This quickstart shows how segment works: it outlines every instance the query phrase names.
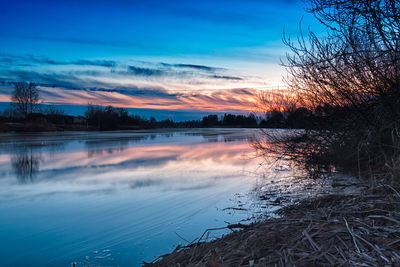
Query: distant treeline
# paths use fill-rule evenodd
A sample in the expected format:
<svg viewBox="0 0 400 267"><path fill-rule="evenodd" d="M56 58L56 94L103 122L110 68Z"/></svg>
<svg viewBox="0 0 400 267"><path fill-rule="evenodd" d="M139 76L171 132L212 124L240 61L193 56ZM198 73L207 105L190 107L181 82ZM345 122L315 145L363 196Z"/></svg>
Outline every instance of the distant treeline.
<svg viewBox="0 0 400 267"><path fill-rule="evenodd" d="M310 125L314 125L321 118L320 114L327 113L327 106L318 110L311 111L305 108L294 109L291 111L280 112L275 109L260 116L251 113L247 115L224 114L223 116L213 115L208 115L199 120L176 122L170 119L157 121L153 116L149 119L141 117L137 115L131 115L126 108L116 108L112 106L103 106L88 104L84 116L72 116L64 114L64 111L54 106L41 104L40 93L38 87L33 83L17 82L11 96L12 102L9 109L5 110L0 116L0 131L41 131L64 130L97 130L140 129L163 128L189 128L212 127L239 127L254 128L258 127L269 128L309 128Z"/></svg>
<svg viewBox="0 0 400 267"><path fill-rule="evenodd" d="M165 128L190 128L213 127L259 127L259 120L253 113L247 116L241 115L226 114L221 117L214 115L205 116L202 120L192 120L176 122L170 119L160 120L156 120L153 116L149 119L135 115L131 115L126 108L117 108L109 106L88 105L84 116L73 116L64 114L64 111L53 106L42 107L36 107L35 112L29 113L23 115L11 106L11 108L4 111L0 116L0 130L5 131L19 130L22 131L70 130L115 130Z"/></svg>
<svg viewBox="0 0 400 267"><path fill-rule="evenodd" d="M133 127L140 128L189 128L212 127L258 127L257 119L255 115L251 114L247 116L241 115L226 114L220 118L216 115L210 115L206 116L201 120L193 120L178 122L176 122L170 119L162 120L157 121L154 117L148 119L135 115L129 115L128 110L124 108L115 108L111 106L103 107L102 106L88 105L85 115L87 125L103 130L116 129L129 129Z"/></svg>
<svg viewBox="0 0 400 267"><path fill-rule="evenodd" d="M93 130L141 129L164 128L191 128L214 127L275 128L309 128L315 125L319 127L325 122L333 121L340 116L344 111L328 105L319 107L314 111L304 108L298 108L293 111L270 111L258 116L252 113L246 115L224 114L223 116L213 115L204 116L201 120L192 120L176 122L170 119L160 120L156 120L153 116L149 119L135 115L131 115L126 108L117 108L109 106L88 105L84 116L73 116L64 114L64 111L53 106L48 106L44 109L38 108L35 113L30 113L25 116L18 116L14 109L7 109L0 115L3 131L8 122L17 127L19 123L23 123L25 128L20 130Z"/></svg>
<svg viewBox="0 0 400 267"><path fill-rule="evenodd" d="M348 111L328 105L321 106L313 111L305 108L298 108L293 111L269 111L259 117L252 113L248 115L244 115L224 114L223 116L213 115L204 116L201 120L194 120L178 122L169 119L157 121L154 117L148 119L134 115L129 115L127 109L121 108L115 108L111 106L106 107L89 105L85 114L88 125L95 127L101 130L116 129L125 129L133 127L144 128L190 128L213 127L221 127L270 128L289 128L298 129L320 127L327 123L332 123Z"/></svg>

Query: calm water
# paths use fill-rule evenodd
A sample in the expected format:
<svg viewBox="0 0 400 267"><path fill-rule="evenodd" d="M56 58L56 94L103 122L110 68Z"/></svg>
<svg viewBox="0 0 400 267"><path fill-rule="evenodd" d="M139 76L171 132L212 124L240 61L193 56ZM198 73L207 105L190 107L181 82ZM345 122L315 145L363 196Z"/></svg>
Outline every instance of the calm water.
<svg viewBox="0 0 400 267"><path fill-rule="evenodd" d="M233 223L250 217L258 210L266 207L253 202L256 197L254 191L263 179L260 175L260 162L248 142L256 130L240 129L197 129L192 130L89 133L0 134L0 266L70 266L73 261L81 265L132 266L139 265L141 261L152 261L154 257L171 251L179 244L184 244L198 237L208 228L226 226L226 222ZM282 166L274 172L283 173L289 171ZM224 232L213 232L213 235L220 235Z"/></svg>

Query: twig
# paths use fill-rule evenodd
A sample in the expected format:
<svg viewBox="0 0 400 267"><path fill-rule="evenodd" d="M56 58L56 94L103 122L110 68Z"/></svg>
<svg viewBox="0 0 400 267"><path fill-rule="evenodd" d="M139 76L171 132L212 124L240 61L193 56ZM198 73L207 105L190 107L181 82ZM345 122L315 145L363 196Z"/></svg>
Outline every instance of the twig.
<svg viewBox="0 0 400 267"><path fill-rule="evenodd" d="M357 244L356 239L353 232L351 231L347 221L345 218L343 218L348 231L352 237L354 243L358 253L362 253L361 252Z"/></svg>
<svg viewBox="0 0 400 267"><path fill-rule="evenodd" d="M200 243L206 233L210 231L221 230L229 228L227 227L221 227L217 228L212 228L206 229L199 239L197 243L198 244Z"/></svg>
<svg viewBox="0 0 400 267"><path fill-rule="evenodd" d="M320 251L320 247L314 242L306 230L305 230L302 232L303 234L307 239L310 243L314 249L314 250L319 251Z"/></svg>
<svg viewBox="0 0 400 267"><path fill-rule="evenodd" d="M175 233L176 235L183 240L189 244L191 243L186 239L184 238L176 232Z"/></svg>
<svg viewBox="0 0 400 267"><path fill-rule="evenodd" d="M385 219L395 223L400 224L400 221L397 220L383 215L369 215L368 218L376 218Z"/></svg>
<svg viewBox="0 0 400 267"><path fill-rule="evenodd" d="M381 251L378 249L371 243L365 239L360 236L355 234L355 237L356 235L359 239L363 241L371 247L379 254L382 256L383 255Z"/></svg>
<svg viewBox="0 0 400 267"><path fill-rule="evenodd" d="M389 188L393 191L394 191L398 198L400 199L400 193L391 186L390 185L384 184L385 186Z"/></svg>

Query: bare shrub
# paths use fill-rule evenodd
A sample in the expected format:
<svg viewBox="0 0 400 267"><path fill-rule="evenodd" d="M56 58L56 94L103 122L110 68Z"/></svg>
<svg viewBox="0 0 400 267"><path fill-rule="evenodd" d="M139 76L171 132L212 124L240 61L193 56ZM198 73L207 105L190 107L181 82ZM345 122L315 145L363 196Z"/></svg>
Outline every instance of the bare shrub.
<svg viewBox="0 0 400 267"><path fill-rule="evenodd" d="M296 102L312 111L315 123L293 138L283 140L287 152L295 156L301 155L308 163L320 163L342 167L351 170L361 176L382 176L399 181L400 143L400 2L396 0L309 0L308 12L312 13L319 22L326 26L325 34L318 36L313 32L303 33L295 40L285 36L284 41L291 51L285 64L289 74L287 80L290 93L297 97ZM267 103L262 98L261 102Z"/></svg>

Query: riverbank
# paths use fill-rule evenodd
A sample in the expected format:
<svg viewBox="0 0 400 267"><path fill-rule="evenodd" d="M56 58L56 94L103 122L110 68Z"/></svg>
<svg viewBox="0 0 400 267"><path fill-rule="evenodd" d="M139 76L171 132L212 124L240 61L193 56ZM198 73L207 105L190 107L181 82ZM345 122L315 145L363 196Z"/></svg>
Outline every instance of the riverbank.
<svg viewBox="0 0 400 267"><path fill-rule="evenodd" d="M369 189L358 195L331 195L305 201L299 204L283 208L280 212L281 218L272 219L247 226L238 225L229 227L234 231L228 235L210 242L196 243L183 247L177 247L172 253L163 256L153 263L145 263L144 266L296 266L350 265L373 266L400 266L400 195L392 186L383 185L373 189ZM233 227L245 227L238 232Z"/></svg>
<svg viewBox="0 0 400 267"><path fill-rule="evenodd" d="M60 124L29 122L7 122L5 123L0 123L0 132L6 133L9 132L52 132L73 131L98 131L103 130L96 127L84 124ZM127 127L122 127L114 129L108 129L111 130L143 130L150 129L150 127L132 126L125 126Z"/></svg>
<svg viewBox="0 0 400 267"><path fill-rule="evenodd" d="M143 130L171 129L194 129L199 128L206 129L210 128L227 129L236 128L259 129L255 127L247 127L239 125L237 126L227 126L205 127L201 126L197 127L190 127L186 125L178 126L174 125L170 126L139 126L131 125L120 127L108 129L102 129L98 127L93 126L84 124L69 124L71 125L63 124L41 123L21 122L4 122L0 124L0 133L17 132L51 132L74 131L85 131L89 132L96 131L104 131Z"/></svg>

